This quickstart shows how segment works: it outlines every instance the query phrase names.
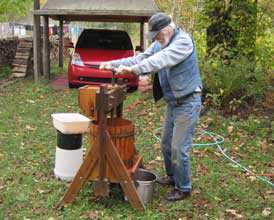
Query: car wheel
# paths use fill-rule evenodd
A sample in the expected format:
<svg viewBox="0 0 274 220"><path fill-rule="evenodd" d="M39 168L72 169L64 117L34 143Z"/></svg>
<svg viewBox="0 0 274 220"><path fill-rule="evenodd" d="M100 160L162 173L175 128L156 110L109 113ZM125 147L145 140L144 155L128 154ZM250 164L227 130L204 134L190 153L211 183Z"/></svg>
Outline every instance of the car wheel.
<svg viewBox="0 0 274 220"><path fill-rule="evenodd" d="M135 92L138 88L138 86L133 86L128 88L127 87L127 92L130 93Z"/></svg>

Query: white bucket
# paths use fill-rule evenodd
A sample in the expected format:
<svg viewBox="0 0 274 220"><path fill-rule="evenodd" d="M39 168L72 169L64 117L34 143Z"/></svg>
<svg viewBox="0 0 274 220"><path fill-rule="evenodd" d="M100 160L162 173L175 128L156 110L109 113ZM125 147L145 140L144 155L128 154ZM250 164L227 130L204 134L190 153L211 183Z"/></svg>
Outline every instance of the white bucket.
<svg viewBox="0 0 274 220"><path fill-rule="evenodd" d="M78 113L55 113L51 115L53 119L53 124L55 128L64 134L80 134L84 133L88 131L88 127L90 122L90 119Z"/></svg>
<svg viewBox="0 0 274 220"><path fill-rule="evenodd" d="M82 146L80 149L72 150L67 150L56 147L56 151L55 164L54 173L57 179L58 178L59 178L63 180L72 180L76 174L82 163L83 159L83 155Z"/></svg>

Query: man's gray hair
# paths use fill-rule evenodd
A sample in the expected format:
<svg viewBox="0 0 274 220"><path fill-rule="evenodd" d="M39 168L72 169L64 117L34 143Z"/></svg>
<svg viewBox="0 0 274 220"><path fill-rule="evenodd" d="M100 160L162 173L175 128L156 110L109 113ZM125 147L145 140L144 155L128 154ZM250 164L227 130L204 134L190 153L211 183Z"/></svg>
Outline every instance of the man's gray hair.
<svg viewBox="0 0 274 220"><path fill-rule="evenodd" d="M168 26L173 27L171 28L176 29L176 24L172 21Z"/></svg>
<svg viewBox="0 0 274 220"><path fill-rule="evenodd" d="M176 28L176 24L175 24L171 15L168 16L171 18L171 22L168 26L175 30Z"/></svg>

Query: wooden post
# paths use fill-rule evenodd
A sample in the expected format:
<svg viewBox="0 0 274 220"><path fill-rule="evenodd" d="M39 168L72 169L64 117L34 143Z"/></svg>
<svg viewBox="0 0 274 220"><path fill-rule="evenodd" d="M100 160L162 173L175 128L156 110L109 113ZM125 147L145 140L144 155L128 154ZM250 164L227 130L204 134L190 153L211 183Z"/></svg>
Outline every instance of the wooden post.
<svg viewBox="0 0 274 220"><path fill-rule="evenodd" d="M63 20L59 20L59 67L62 67L63 69L64 57L64 49L63 44L64 46L63 31Z"/></svg>
<svg viewBox="0 0 274 220"><path fill-rule="evenodd" d="M14 29L15 25L14 22L12 22L10 23L11 29L11 33L9 37L12 37L13 39L15 32L14 34Z"/></svg>
<svg viewBox="0 0 274 220"><path fill-rule="evenodd" d="M33 20L34 23L33 28L33 53L34 71L34 79L36 83L37 83L41 74L41 56L40 49L41 51L40 33L40 16L38 15L34 15ZM40 8L40 1L38 0L34 0L34 10L39 10Z"/></svg>
<svg viewBox="0 0 274 220"><path fill-rule="evenodd" d="M49 20L48 16L43 16L44 25L43 28L43 69L44 77L48 79L50 79L50 57L49 40L49 29L48 31L49 24Z"/></svg>
<svg viewBox="0 0 274 220"><path fill-rule="evenodd" d="M144 50L144 20L142 20L140 24L140 45L142 49L142 53Z"/></svg>
<svg viewBox="0 0 274 220"><path fill-rule="evenodd" d="M116 109L116 117L118 118L122 118L123 110L123 103L121 103L121 105L120 103Z"/></svg>
<svg viewBox="0 0 274 220"><path fill-rule="evenodd" d="M99 178L97 182L96 183L95 190L95 194L98 196L103 196L108 194L108 186L106 176L106 158L105 153L106 149L105 144L105 134L104 132L107 128L107 123L105 113L105 104L104 106L105 100L104 102L105 96L104 98L106 91L107 93L107 87L105 84L104 86L100 86L100 97L99 99L100 103L98 121L99 119Z"/></svg>

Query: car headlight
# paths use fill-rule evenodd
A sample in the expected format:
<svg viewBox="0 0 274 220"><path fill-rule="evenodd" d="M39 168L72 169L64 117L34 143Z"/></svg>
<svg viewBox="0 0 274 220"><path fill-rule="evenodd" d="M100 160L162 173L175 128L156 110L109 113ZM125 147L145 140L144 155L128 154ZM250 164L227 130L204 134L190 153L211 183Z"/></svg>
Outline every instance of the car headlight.
<svg viewBox="0 0 274 220"><path fill-rule="evenodd" d="M72 57L72 59L71 63L75 65L81 66L85 66L84 65L79 54L78 53L74 53Z"/></svg>

